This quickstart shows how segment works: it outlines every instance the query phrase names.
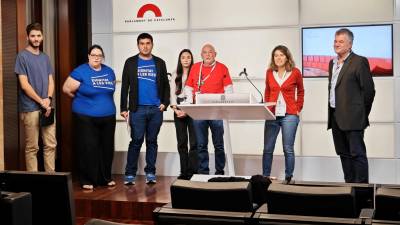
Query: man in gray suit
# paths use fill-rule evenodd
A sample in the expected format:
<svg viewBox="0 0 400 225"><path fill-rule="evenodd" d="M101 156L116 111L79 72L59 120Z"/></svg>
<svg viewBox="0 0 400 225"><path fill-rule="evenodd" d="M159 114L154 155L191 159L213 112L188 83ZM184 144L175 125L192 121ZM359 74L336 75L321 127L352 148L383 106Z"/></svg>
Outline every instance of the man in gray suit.
<svg viewBox="0 0 400 225"><path fill-rule="evenodd" d="M343 28L336 31L335 36L334 47L337 57L330 61L329 66L329 98L328 129L332 129L332 133L336 152L340 157L344 174L345 183L368 183L368 163L364 138L364 130L369 124L368 117L371 109L375 94L374 83L367 58L358 55L352 52L352 46L354 37L352 32L349 29Z"/></svg>

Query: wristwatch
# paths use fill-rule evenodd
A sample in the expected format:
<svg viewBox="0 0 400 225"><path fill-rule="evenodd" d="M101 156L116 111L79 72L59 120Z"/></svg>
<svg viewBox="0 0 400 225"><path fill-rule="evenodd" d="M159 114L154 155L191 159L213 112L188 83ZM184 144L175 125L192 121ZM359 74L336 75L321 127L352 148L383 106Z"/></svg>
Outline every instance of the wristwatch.
<svg viewBox="0 0 400 225"><path fill-rule="evenodd" d="M51 97L53 96L48 96L48 97L51 102L53 98Z"/></svg>

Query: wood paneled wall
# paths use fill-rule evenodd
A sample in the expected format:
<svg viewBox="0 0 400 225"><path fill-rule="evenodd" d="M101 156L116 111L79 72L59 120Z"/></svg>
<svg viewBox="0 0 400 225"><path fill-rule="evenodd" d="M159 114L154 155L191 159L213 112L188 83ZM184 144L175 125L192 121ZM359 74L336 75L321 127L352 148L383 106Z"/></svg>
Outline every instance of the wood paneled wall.
<svg viewBox="0 0 400 225"><path fill-rule="evenodd" d="M88 37L91 37L89 26L90 24L90 1L68 0L58 0L56 6L56 15L57 19L56 26L56 58L55 62L56 72L56 82L58 94L57 97L57 118L58 144L61 161L60 170L76 172L76 163L73 145L72 114L71 105L71 99L66 95L62 93L62 87L63 83L73 69L87 60L87 50L90 42Z"/></svg>
<svg viewBox="0 0 400 225"><path fill-rule="evenodd" d="M56 72L56 90L58 91L57 100L57 123L58 143L59 155L61 159L61 171L71 171L73 167L72 141L71 134L72 136L71 127L71 101L69 97L61 93L63 83L73 69L75 64L73 55L75 54L73 28L71 22L70 24L72 14L71 9L72 0L59 0L56 5L56 17L58 18L56 24L56 40L55 53L56 57L55 62Z"/></svg>
<svg viewBox="0 0 400 225"><path fill-rule="evenodd" d="M0 123L0 170L4 170L4 134L3 123ZM3 69L1 65L0 67L0 120L3 120L3 75ZM2 61L3 54L2 49L2 35L0 35L0 61L1 63ZM2 16L1 9L1 0L0 2L0 24L1 24L2 19L1 14ZM2 33L2 27L0 26L0 34Z"/></svg>
<svg viewBox="0 0 400 225"><path fill-rule="evenodd" d="M74 171L75 165L73 158L71 113L71 99L61 92L63 83L73 69L84 61L90 41L88 37L91 37L90 28L90 0L86 1L74 0L55 0L55 56L56 103L57 109L56 108L58 151L57 155L56 168L57 171ZM5 169L10 170L22 170L25 168L23 130L19 123L17 93L17 78L14 72L15 57L19 50L23 49L26 45L26 37L25 28L27 24L27 1L31 5L31 21L42 22L42 13L41 9L43 0L1 0L1 40L2 46L0 59L2 63L3 83L0 82L0 86L3 92L3 96L0 95L0 100L3 99L3 110L0 108L0 117L3 121L4 129L4 161ZM0 133L0 145L1 143L1 131ZM1 168L1 156L0 158L0 170Z"/></svg>
<svg viewBox="0 0 400 225"><path fill-rule="evenodd" d="M3 82L2 86L3 96L3 111L4 149L5 169L19 169L24 166L24 157L21 151L19 128L19 119L17 109L17 79L14 71L15 59L17 52L25 46L26 42L25 28L26 24L26 4L25 0L1 0L1 18L2 51L2 56Z"/></svg>

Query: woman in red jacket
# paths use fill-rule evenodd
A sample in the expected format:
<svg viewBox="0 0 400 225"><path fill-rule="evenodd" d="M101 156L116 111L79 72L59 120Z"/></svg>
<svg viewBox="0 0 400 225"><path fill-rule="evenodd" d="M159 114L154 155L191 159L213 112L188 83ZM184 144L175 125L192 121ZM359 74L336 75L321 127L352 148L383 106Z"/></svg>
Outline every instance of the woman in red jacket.
<svg viewBox="0 0 400 225"><path fill-rule="evenodd" d="M282 128L282 137L283 149L285 157L285 178L284 183L289 184L292 180L295 162L294 147L296 132L299 121L299 114L302 109L304 100L304 91L302 75L298 68L296 68L291 53L287 47L280 45L274 48L272 52L270 65L266 73L265 102L276 102L275 106L270 107L271 112L275 114L277 120L269 121L265 121L264 138L263 163L263 176L270 176L273 154L278 133Z"/></svg>

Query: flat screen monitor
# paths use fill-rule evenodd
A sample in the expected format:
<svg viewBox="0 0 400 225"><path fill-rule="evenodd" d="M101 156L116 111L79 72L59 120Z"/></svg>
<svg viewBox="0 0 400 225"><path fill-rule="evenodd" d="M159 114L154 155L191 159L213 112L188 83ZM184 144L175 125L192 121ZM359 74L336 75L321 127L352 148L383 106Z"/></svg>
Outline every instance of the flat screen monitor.
<svg viewBox="0 0 400 225"><path fill-rule="evenodd" d="M370 25L348 26L316 27L307 27L302 29L302 55L303 77L327 77L328 73L329 61L335 57L336 57L333 46L336 31L341 28L348 28L353 32L354 36L352 51L357 54L366 57L368 59L373 76L393 76L393 28L392 24L384 24L380 25Z"/></svg>
<svg viewBox="0 0 400 225"><path fill-rule="evenodd" d="M12 192L29 192L32 196L32 225L54 224L61 225L75 225L75 211L72 187L72 179L70 173L64 173L58 172L54 173L15 171L2 171L0 174L0 190Z"/></svg>

